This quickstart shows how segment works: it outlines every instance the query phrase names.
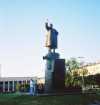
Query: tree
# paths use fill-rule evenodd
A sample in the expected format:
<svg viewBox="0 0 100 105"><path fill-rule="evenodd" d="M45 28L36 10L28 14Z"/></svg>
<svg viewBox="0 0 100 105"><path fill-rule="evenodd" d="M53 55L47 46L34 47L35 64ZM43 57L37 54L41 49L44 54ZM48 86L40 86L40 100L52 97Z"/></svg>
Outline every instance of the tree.
<svg viewBox="0 0 100 105"><path fill-rule="evenodd" d="M78 69L74 70L73 70L72 74L74 77L78 77L79 75Z"/></svg>
<svg viewBox="0 0 100 105"><path fill-rule="evenodd" d="M73 71L71 70L79 69L80 65L80 64L77 60L76 58L73 58L69 59L66 63L66 69L71 72Z"/></svg>
<svg viewBox="0 0 100 105"><path fill-rule="evenodd" d="M78 70L80 66L80 64L77 60L76 58L73 58L69 59L66 63L66 78L65 83L68 87L69 84L71 86L74 85L72 86L79 85L79 81L75 78L78 76Z"/></svg>
<svg viewBox="0 0 100 105"><path fill-rule="evenodd" d="M86 84L85 81L86 80L85 77L88 73L88 71L84 66L80 68L80 75L82 78L82 84L83 88L84 88Z"/></svg>
<svg viewBox="0 0 100 105"><path fill-rule="evenodd" d="M82 67L81 67L80 71L80 75L84 76L83 77L87 75L88 74L88 70L86 68Z"/></svg>
<svg viewBox="0 0 100 105"><path fill-rule="evenodd" d="M71 86L73 83L73 78L71 74L72 73L68 71L67 70L66 75L65 79L66 77L65 82L66 87L67 86Z"/></svg>

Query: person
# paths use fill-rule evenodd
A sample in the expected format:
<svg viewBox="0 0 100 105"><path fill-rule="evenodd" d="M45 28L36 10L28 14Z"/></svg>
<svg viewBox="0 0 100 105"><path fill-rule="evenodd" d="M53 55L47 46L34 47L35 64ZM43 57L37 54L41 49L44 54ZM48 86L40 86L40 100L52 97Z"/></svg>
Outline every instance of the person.
<svg viewBox="0 0 100 105"><path fill-rule="evenodd" d="M49 48L50 49L54 49L54 51L57 47L57 38L58 34L57 30L53 28L53 24L50 24L50 26L48 26L48 22L46 22L45 25L46 31L47 29L46 39L45 46Z"/></svg>
<svg viewBox="0 0 100 105"><path fill-rule="evenodd" d="M33 80L31 78L30 83L30 95L33 95Z"/></svg>
<svg viewBox="0 0 100 105"><path fill-rule="evenodd" d="M31 79L30 82L30 95L34 95L33 96L37 95L37 90L36 92L37 88L36 85L36 81L35 81Z"/></svg>

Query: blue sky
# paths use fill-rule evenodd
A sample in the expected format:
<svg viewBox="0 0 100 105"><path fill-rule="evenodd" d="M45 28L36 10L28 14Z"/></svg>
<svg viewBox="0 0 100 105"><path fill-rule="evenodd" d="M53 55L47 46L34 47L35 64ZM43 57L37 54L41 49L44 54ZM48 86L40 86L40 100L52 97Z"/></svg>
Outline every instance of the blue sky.
<svg viewBox="0 0 100 105"><path fill-rule="evenodd" d="M43 61L42 57L47 53L47 49L44 46L45 35L45 31L44 24L48 17L49 21L53 23L55 28L59 31L58 49L57 52L59 52L61 57L64 58L77 57L81 56L85 57L85 60L93 61L100 60L100 46L99 48L100 42L99 40L100 36L100 31L99 26L100 28L100 0L0 0L0 60L2 76L42 76L44 75L45 67L45 61Z"/></svg>

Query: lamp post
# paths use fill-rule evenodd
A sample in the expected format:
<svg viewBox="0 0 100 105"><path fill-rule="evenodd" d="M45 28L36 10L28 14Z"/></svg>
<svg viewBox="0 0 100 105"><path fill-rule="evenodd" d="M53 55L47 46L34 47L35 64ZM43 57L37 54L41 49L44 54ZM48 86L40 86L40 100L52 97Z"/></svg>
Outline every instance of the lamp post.
<svg viewBox="0 0 100 105"><path fill-rule="evenodd" d="M85 89L84 76L84 72L83 74L84 70L83 72L84 68L84 64L85 62L84 61L80 61L80 65L82 69L82 92L83 94ZM77 57L80 59L84 59L86 57Z"/></svg>

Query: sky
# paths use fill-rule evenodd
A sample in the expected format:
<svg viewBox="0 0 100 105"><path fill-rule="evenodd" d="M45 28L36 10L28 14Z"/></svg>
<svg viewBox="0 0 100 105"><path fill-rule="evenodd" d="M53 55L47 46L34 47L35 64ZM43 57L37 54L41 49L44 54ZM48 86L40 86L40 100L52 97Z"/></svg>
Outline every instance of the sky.
<svg viewBox="0 0 100 105"><path fill-rule="evenodd" d="M86 60L91 61L96 62L94 61L100 60L100 29L100 0L0 0L0 52L1 76L6 77L14 77L14 76L18 77L25 76L23 77L32 76L40 76L38 77L44 76L45 70L45 62L42 58L47 54L47 48L44 47L45 43L45 36L46 32L44 24L48 18L49 22L53 23L54 28L58 30L59 33L58 38L58 48L55 52L59 52L61 58L69 59L71 57L83 57L85 62Z"/></svg>

